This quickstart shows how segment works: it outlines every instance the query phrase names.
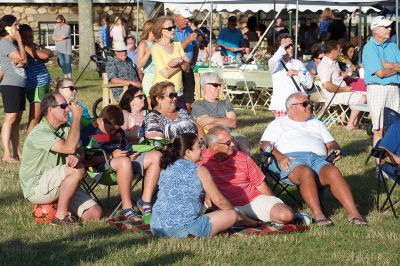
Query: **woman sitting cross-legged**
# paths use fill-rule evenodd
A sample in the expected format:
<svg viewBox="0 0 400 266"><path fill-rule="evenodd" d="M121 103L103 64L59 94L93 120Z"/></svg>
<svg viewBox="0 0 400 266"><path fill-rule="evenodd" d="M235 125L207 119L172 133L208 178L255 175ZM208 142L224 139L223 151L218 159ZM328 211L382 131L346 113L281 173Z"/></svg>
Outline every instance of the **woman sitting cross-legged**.
<svg viewBox="0 0 400 266"><path fill-rule="evenodd" d="M150 139L161 138L172 140L183 133L198 133L200 138L204 138L204 132L196 123L186 110L183 109L177 110L177 102L178 94L176 93L174 84L167 81L154 84L150 90L151 101L154 108L145 118L144 122L145 130L145 137Z"/></svg>
<svg viewBox="0 0 400 266"><path fill-rule="evenodd" d="M161 159L161 166L162 170L160 175L158 196L153 208L153 216L151 222L151 230L154 236L183 237L192 236L201 237L205 237L212 236L233 226L238 221L238 215L231 205L220 192L217 188L210 174L206 168L195 164L201 159L201 148L196 134L192 133L183 133L175 138L173 142L166 149ZM212 201L220 210L203 215L201 215L204 199L204 191L210 197Z"/></svg>

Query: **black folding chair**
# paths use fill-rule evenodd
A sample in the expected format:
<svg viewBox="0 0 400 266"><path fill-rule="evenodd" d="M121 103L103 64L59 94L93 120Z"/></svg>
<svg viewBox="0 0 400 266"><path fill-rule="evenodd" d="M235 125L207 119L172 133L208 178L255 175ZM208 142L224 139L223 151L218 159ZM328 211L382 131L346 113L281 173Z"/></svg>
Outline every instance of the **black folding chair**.
<svg viewBox="0 0 400 266"><path fill-rule="evenodd" d="M279 173L273 172L268 168L271 163L276 162L275 156L271 153L263 151L261 154L261 163L260 167L266 178L270 177L270 180L272 184L272 190L275 194L276 197L279 197L282 193L286 193L292 200L296 202L299 207L303 206L301 202L297 197L295 197L289 189L290 187L294 187L298 188L298 186L293 184L288 177L281 179ZM323 193L323 187L320 187L318 193L319 200L322 211L325 213L325 209L322 203ZM277 162L276 164L279 169L279 165Z"/></svg>
<svg viewBox="0 0 400 266"><path fill-rule="evenodd" d="M378 181L377 188L377 210L382 212L390 208L393 213L395 218L398 217L395 210L394 205L400 201L392 201L392 195L394 190L397 184L400 184L400 167L395 161L393 157L384 149L379 147L379 141L371 151L370 157L371 156L377 159L377 170L376 172ZM392 109L385 107L384 110L383 133L385 134L391 125L400 120L400 114ZM382 185L386 197L382 205L380 205L380 199L381 187ZM387 177L394 180L394 184L391 186ZM386 158L391 162L387 162ZM388 207L385 206L389 203Z"/></svg>

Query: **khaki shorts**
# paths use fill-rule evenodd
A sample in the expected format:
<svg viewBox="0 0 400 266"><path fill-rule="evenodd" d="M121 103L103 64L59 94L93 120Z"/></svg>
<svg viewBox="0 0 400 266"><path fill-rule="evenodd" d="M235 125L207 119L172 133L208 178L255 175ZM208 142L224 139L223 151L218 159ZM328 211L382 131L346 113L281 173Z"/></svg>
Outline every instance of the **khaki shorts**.
<svg viewBox="0 0 400 266"><path fill-rule="evenodd" d="M26 199L35 204L44 204L51 203L59 199L60 188L61 184L65 177L65 169L66 165L59 165L51 169L46 170L39 179L39 183L37 185L34 189L34 194ZM79 187L73 196L69 203L68 209L75 215L81 217L84 212L97 204L83 189Z"/></svg>
<svg viewBox="0 0 400 266"><path fill-rule="evenodd" d="M260 195L247 204L242 206L234 206L234 209L242 213L251 218L260 220L264 222L268 222L271 221L270 215L272 207L276 204L280 203L284 204L282 200L274 196Z"/></svg>

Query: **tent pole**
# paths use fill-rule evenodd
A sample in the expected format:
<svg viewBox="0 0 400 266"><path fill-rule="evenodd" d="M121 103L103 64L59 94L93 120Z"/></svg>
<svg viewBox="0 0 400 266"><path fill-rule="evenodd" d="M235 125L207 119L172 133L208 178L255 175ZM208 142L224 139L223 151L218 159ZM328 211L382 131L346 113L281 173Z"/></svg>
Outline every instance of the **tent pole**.
<svg viewBox="0 0 400 266"><path fill-rule="evenodd" d="M211 60L212 50L212 40L213 30L212 32L213 28L213 3L211 0L210 5L210 27L209 32L210 30L210 37L209 35L210 40L209 45L209 53L208 68L209 66L210 68L211 62L210 58Z"/></svg>
<svg viewBox="0 0 400 266"><path fill-rule="evenodd" d="M398 19L399 13L398 11L399 7L399 0L396 0L396 42L398 46L399 47L400 47L399 38L399 17Z"/></svg>
<svg viewBox="0 0 400 266"><path fill-rule="evenodd" d="M272 32L273 40L273 46L275 46L275 23L273 26L273 34ZM276 14L276 1L274 0L274 11L275 17L274 21L275 21L277 17L276 16L277 12Z"/></svg>
<svg viewBox="0 0 400 266"><path fill-rule="evenodd" d="M136 47L138 46L139 32L139 1L141 0L137 0L136 13L137 20L136 21L136 34L135 43Z"/></svg>
<svg viewBox="0 0 400 266"><path fill-rule="evenodd" d="M296 16L295 37L295 48L294 46L295 52L295 59L297 59L298 43L298 14L299 6L299 2L300 1L296 0Z"/></svg>
<svg viewBox="0 0 400 266"><path fill-rule="evenodd" d="M290 10L288 11L289 17L289 26L290 24L289 31L289 35L292 36L292 25L291 27L292 23L292 10Z"/></svg>

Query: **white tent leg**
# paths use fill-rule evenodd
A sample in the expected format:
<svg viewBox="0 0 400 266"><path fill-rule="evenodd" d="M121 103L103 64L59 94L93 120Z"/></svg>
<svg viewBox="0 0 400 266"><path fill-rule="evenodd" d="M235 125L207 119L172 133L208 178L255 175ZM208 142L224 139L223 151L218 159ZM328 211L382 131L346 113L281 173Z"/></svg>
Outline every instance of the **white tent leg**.
<svg viewBox="0 0 400 266"><path fill-rule="evenodd" d="M296 21L295 26L296 24L295 29L295 45L294 49L295 53L295 59L297 59L298 37L298 14L299 6L299 2L300 1L296 0Z"/></svg>
<svg viewBox="0 0 400 266"><path fill-rule="evenodd" d="M138 46L139 34L139 0L137 0L136 13L137 20L136 21L136 34L135 43L136 47Z"/></svg>

